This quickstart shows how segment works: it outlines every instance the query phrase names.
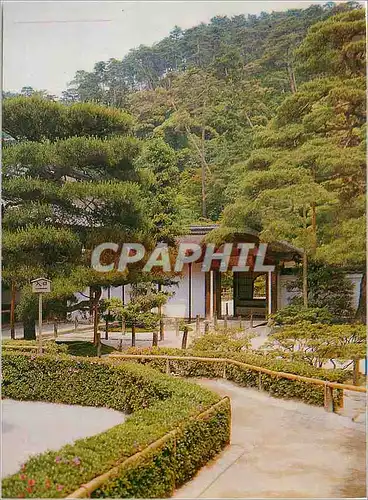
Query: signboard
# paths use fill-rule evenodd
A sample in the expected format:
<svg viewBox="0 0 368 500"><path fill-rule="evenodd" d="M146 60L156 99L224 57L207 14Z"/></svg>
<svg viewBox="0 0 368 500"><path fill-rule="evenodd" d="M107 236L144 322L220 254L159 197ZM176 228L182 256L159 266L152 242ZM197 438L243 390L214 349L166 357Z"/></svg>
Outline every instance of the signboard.
<svg viewBox="0 0 368 500"><path fill-rule="evenodd" d="M39 278L31 281L32 285L32 291L35 293L47 293L51 292L51 282L49 279L45 278Z"/></svg>

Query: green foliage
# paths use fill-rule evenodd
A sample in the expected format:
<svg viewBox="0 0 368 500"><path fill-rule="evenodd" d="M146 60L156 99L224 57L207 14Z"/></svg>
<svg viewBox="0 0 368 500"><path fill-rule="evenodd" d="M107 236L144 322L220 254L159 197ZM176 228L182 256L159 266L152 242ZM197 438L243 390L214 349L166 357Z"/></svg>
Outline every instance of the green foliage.
<svg viewBox="0 0 368 500"><path fill-rule="evenodd" d="M133 125L133 119L128 113L119 109L112 107L103 106L93 103L83 104L77 103L65 108L66 112L68 132L68 136L75 136L73 135L83 136L106 137L112 135L125 135L130 131Z"/></svg>
<svg viewBox="0 0 368 500"><path fill-rule="evenodd" d="M341 268L326 266L319 263L315 263L309 266L308 277L308 303L310 308L327 310L333 317L334 322L338 322L351 320L353 316L352 300L353 296L353 285ZM290 285L290 289L295 292L300 292L302 288L302 277L298 275L298 279ZM293 299L293 305L301 304L301 299L298 297ZM303 319L309 321L306 315ZM303 315L303 309L299 310Z"/></svg>
<svg viewBox="0 0 368 500"><path fill-rule="evenodd" d="M293 325L287 325L269 336L269 340L264 347L266 353L270 352L284 359L295 361L302 361L316 367L321 367L329 360L335 368L338 361L345 368L350 365L353 359L361 359L365 357L367 348L366 333L364 326L359 324L347 325L329 325L318 323L313 324L308 321L301 321Z"/></svg>
<svg viewBox="0 0 368 500"><path fill-rule="evenodd" d="M308 73L317 74L341 74L349 76L356 74L364 75L366 67L365 62L366 43L365 42L365 32L366 26L364 9L358 9L336 15L321 23L318 23L311 27L307 35L297 53L302 69Z"/></svg>
<svg viewBox="0 0 368 500"><path fill-rule="evenodd" d="M14 139L35 141L39 142L46 139L53 141L59 139L76 135L85 136L106 137L116 133L125 135L133 125L132 117L125 112L97 104L83 104L77 103L67 107L60 103L51 101L38 96L26 97L20 96L4 100L3 121L3 127Z"/></svg>
<svg viewBox="0 0 368 500"><path fill-rule="evenodd" d="M63 106L57 103L38 97L28 97L18 96L20 97L9 98L4 101L3 112L3 127L15 140L25 140L40 141L44 139L48 139L52 140L65 136L66 130L65 115ZM37 123L37 128L34 124Z"/></svg>
<svg viewBox="0 0 368 500"><path fill-rule="evenodd" d="M179 180L179 173L175 151L161 139L151 139L146 142L136 163L136 167L143 176L147 178L147 194L149 198L149 215L152 219L155 230L156 237L163 241L173 242L173 236L179 233L181 222L181 213L178 197L177 187Z"/></svg>
<svg viewBox="0 0 368 500"><path fill-rule="evenodd" d="M228 330L220 329L197 338L194 338L189 348L194 352L219 351L223 353L228 352L239 352L251 348L251 340L250 336L244 336L244 331L238 330Z"/></svg>
<svg viewBox="0 0 368 500"><path fill-rule="evenodd" d="M157 291L157 286L151 283L136 283L132 285L130 293L130 301L125 305L117 297L104 301L102 308L106 311L114 318L120 320L124 318L127 326L137 325L151 329L156 329L160 316L156 313L152 312L152 309L157 308L165 304L168 298L168 292Z"/></svg>
<svg viewBox="0 0 368 500"><path fill-rule="evenodd" d="M307 321L311 323L318 323L329 324L333 322L333 317L331 313L325 308L306 308L302 306L294 305L290 305L281 309L275 313L270 315L271 324L278 326L285 325L294 325L304 321Z"/></svg>
<svg viewBox="0 0 368 500"><path fill-rule="evenodd" d="M178 221L174 190L176 166L175 153L164 143L153 141L147 145L130 136L121 136L129 133L133 123L132 117L122 110L89 103L79 103L68 106L43 100L38 97L19 97L7 100L3 115L11 124L14 137L23 140L4 150L4 179L3 194L4 216L4 275L7 282L22 290L21 301L17 308L18 317L33 324L30 335L34 336L34 322L36 315L36 302L25 285L32 279L42 275L53 278L53 291L45 300L45 316L54 316L78 309L73 293L90 287L91 293L78 304L82 310L88 308L100 292L101 286L118 285L137 280L137 275L133 276L115 271L104 276L90 269L91 250L101 242L112 241L120 244L126 241L140 241L152 246L157 238L165 236L166 240L172 239ZM42 110L50 110L48 120L34 127ZM60 133L51 128L54 121L59 123ZM171 204L166 203L166 197L173 200ZM38 130L33 136L28 130Z"/></svg>
<svg viewBox="0 0 368 500"><path fill-rule="evenodd" d="M82 485L140 451L172 430L177 429L174 448L172 439L158 445L144 461L139 455L127 466L120 466L117 474L105 482L95 495L121 498L160 497L170 496L175 488L192 477L200 467L213 457L229 442L230 430L230 410L228 402L212 410L205 418L197 419L198 415L220 399L217 395L194 384L173 379L149 368L128 364L118 365L102 361L48 356L34 357L3 353L3 396L24 400L38 400L95 406L104 406L129 413L133 412L125 422L95 436L79 440L56 451L50 451L31 458L25 464L20 472L4 479L2 486L3 494L9 498L22 496L37 498L49 498L64 497ZM27 489L29 479L34 485Z"/></svg>

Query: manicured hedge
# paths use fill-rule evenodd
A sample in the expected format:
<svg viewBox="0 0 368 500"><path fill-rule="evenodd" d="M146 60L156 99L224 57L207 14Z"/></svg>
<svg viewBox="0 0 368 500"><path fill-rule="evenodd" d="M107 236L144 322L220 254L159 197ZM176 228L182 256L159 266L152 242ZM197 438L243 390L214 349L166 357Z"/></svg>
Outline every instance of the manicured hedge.
<svg viewBox="0 0 368 500"><path fill-rule="evenodd" d="M214 357L232 359L248 364L293 374L335 382L344 383L350 375L342 370L331 370L315 368L300 362L290 362L263 355L247 352L212 352L208 351L200 352L193 350L184 350L169 348L130 348L126 354L147 354L160 355ZM260 381L258 372L229 364L226 368L226 378L242 386L258 388L261 381L261 388L273 396L288 399L297 399L313 405L324 406L324 387L308 383L285 379L262 373ZM224 377L224 363L208 363L188 360L187 362L177 361L170 361L170 372L185 377L206 377L213 378ZM140 363L147 364L163 372L166 372L166 360L140 360L136 359ZM334 390L334 400L336 405L340 406L342 394L340 390Z"/></svg>
<svg viewBox="0 0 368 500"><path fill-rule="evenodd" d="M18 473L3 479L2 494L5 498L23 497L44 498L65 497L82 485L140 451L173 429L177 429L177 435L145 457L137 455L128 467L121 466L114 478L110 479L92 495L125 498L154 498L170 496L175 488L192 477L199 468L209 460L229 442L230 432L230 405L227 400L205 418L197 420L199 415L219 401L219 396L208 390L191 383L160 374L155 370L132 363L114 364L106 360L75 358L67 356L55 357L51 355L35 356L4 351L2 360L3 382L3 397L21 400L32 400L93 406L103 406L131 414L125 422L95 436L79 440L56 451L50 451L31 458Z"/></svg>

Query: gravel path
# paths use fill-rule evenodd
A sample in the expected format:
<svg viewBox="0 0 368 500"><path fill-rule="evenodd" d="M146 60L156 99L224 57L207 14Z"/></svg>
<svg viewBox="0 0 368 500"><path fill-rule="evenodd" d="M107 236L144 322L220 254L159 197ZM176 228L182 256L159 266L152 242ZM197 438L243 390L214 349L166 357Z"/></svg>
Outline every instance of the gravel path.
<svg viewBox="0 0 368 500"><path fill-rule="evenodd" d="M32 455L44 452L49 449L56 450L66 444L71 443L80 438L94 435L123 422L125 418L124 414L110 409L57 404L50 403L6 400L2 400L2 455L1 476L5 477L18 471L21 465Z"/></svg>
<svg viewBox="0 0 368 500"><path fill-rule="evenodd" d="M365 473L365 425L335 414L325 412L323 408L316 407L293 401L287 401L270 397L265 393L250 389L241 388L228 381L203 379L198 382L222 395L227 395L231 398L232 410L232 437L230 446L210 465L203 468L194 479L175 493L174 498L347 498L366 497Z"/></svg>

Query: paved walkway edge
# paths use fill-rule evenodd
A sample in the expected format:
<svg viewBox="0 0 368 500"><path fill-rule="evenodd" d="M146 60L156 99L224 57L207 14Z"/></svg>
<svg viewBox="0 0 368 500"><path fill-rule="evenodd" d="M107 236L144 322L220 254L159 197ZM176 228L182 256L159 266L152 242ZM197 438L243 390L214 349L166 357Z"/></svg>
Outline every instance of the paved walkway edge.
<svg viewBox="0 0 368 500"><path fill-rule="evenodd" d="M227 448L214 458L212 462L203 467L200 471L200 476L196 475L196 481L192 481L184 485L174 493L173 498L199 498L227 469L233 465L242 454L244 454L244 450L241 446L233 444L235 445L229 445Z"/></svg>

